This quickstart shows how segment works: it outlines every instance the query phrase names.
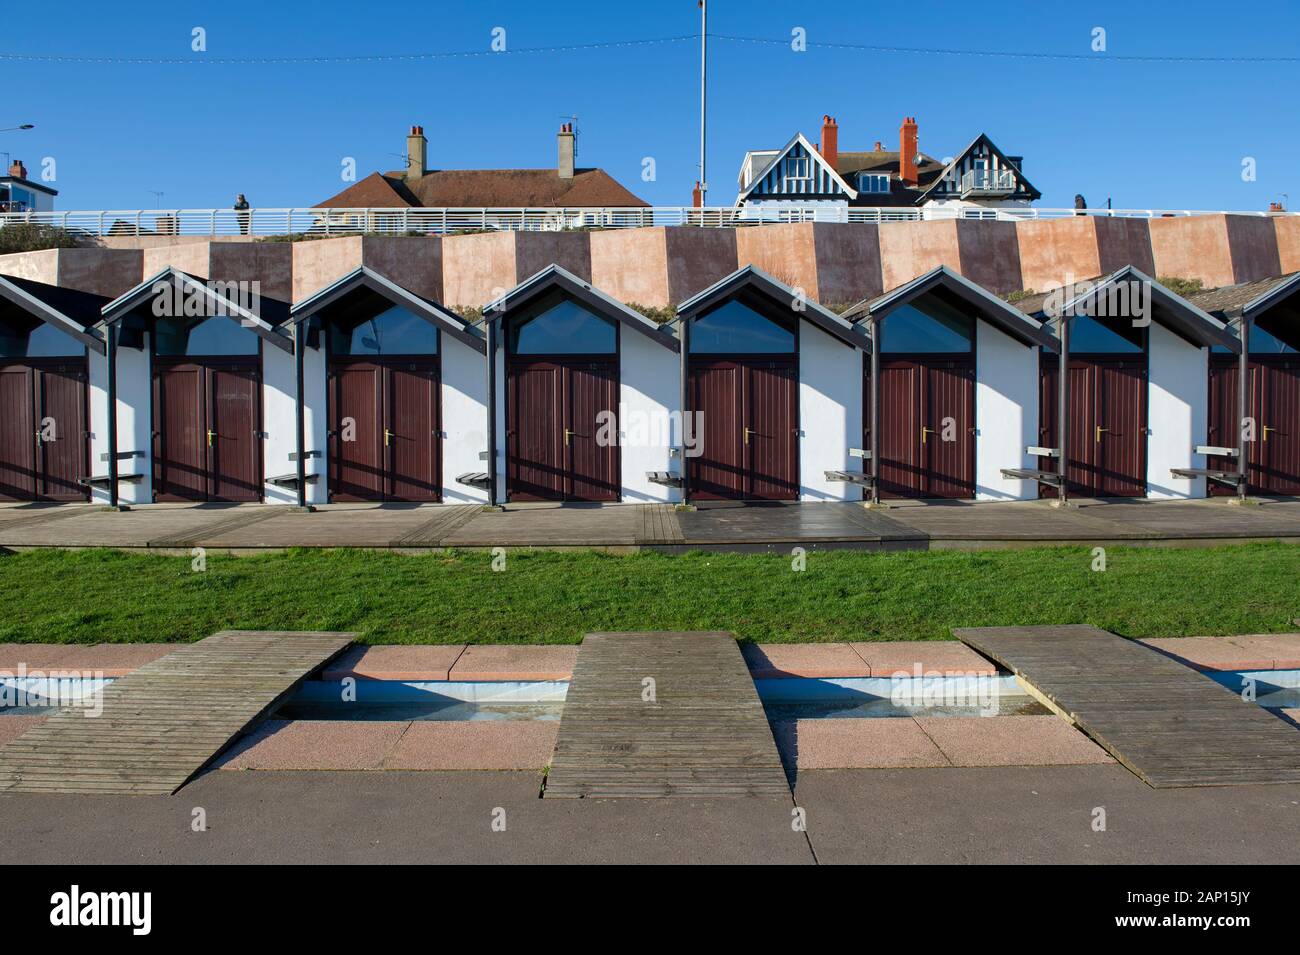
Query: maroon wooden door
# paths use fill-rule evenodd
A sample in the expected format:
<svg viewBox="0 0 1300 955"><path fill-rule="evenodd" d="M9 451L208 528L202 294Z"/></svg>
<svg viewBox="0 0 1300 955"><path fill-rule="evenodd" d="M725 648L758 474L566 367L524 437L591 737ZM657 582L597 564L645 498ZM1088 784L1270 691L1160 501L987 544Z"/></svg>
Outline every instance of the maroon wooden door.
<svg viewBox="0 0 1300 955"><path fill-rule="evenodd" d="M394 501L433 502L441 500L440 379L437 360L395 360L385 370L384 390L388 424L386 499Z"/></svg>
<svg viewBox="0 0 1300 955"><path fill-rule="evenodd" d="M156 500L246 502L262 499L261 373L258 361L196 358L172 361L154 358L154 495Z"/></svg>
<svg viewBox="0 0 1300 955"><path fill-rule="evenodd" d="M330 467L330 500L434 502L441 500L440 375L436 358L332 360L329 375Z"/></svg>
<svg viewBox="0 0 1300 955"><path fill-rule="evenodd" d="M36 497L41 500L58 501L83 501L88 499L88 489L78 482L81 477L89 475L88 374L85 362L69 362L37 366L34 370L35 418L34 425L41 436L37 441Z"/></svg>
<svg viewBox="0 0 1300 955"><path fill-rule="evenodd" d="M1239 367L1237 356L1212 355L1210 359L1209 378L1209 399L1207 434L1208 445L1224 447L1237 447L1240 428L1237 387ZM1221 456L1206 456L1207 468L1229 471L1237 471L1237 459ZM1208 495L1233 495L1237 493L1234 488L1217 482L1206 481ZM1256 448L1247 443L1247 462L1252 460ZM1252 364L1250 377L1254 377L1257 366ZM1253 394L1253 383L1250 388Z"/></svg>
<svg viewBox="0 0 1300 955"><path fill-rule="evenodd" d="M975 495L974 364L970 358L889 358L881 360L880 497L886 498L970 499ZM871 367L867 361L864 382L864 437L870 443Z"/></svg>
<svg viewBox="0 0 1300 955"><path fill-rule="evenodd" d="M1257 392L1256 462L1249 473L1249 479L1262 494L1300 495L1300 358L1266 359L1258 363Z"/></svg>
<svg viewBox="0 0 1300 955"><path fill-rule="evenodd" d="M616 360L580 358L512 358L507 365L507 496L510 501L618 501L621 485L616 420L618 385ZM602 446L602 416L612 421Z"/></svg>
<svg viewBox="0 0 1300 955"><path fill-rule="evenodd" d="M686 459L690 497L705 500L793 500L799 498L797 372L794 358L702 358L691 360L689 394L691 409L702 417L701 455Z"/></svg>
<svg viewBox="0 0 1300 955"><path fill-rule="evenodd" d="M1143 497L1146 492L1146 364L1144 358L1082 357L1069 360L1069 400L1067 489L1078 496L1120 497ZM1044 356L1040 368L1040 433L1043 446L1056 447L1058 365L1054 356ZM1055 471L1055 461L1043 458L1040 467ZM1040 487L1040 494L1050 493Z"/></svg>
<svg viewBox="0 0 1300 955"><path fill-rule="evenodd" d="M30 501L36 498L36 423L35 419L33 369L25 364L0 365L0 434L0 501Z"/></svg>

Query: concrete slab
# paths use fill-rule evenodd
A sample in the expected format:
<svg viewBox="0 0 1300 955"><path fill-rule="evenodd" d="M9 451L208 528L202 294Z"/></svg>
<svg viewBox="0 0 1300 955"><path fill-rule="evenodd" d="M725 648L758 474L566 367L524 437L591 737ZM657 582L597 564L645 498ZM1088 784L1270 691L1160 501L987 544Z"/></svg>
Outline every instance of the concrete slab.
<svg viewBox="0 0 1300 955"><path fill-rule="evenodd" d="M1271 669L1300 669L1300 633L1284 633L1282 634L1266 634L1236 635L1226 638L1233 645L1241 648L1244 659L1272 658Z"/></svg>
<svg viewBox="0 0 1300 955"><path fill-rule="evenodd" d="M1284 708L1280 712L1284 719L1300 728L1300 708Z"/></svg>
<svg viewBox="0 0 1300 955"><path fill-rule="evenodd" d="M452 667L465 649L465 645L397 645L361 646L350 648L322 672L322 679L337 680L349 677L359 679L409 681L436 681L448 679Z"/></svg>
<svg viewBox="0 0 1300 955"><path fill-rule="evenodd" d="M387 547L395 540L413 532L428 522L443 505L363 504L349 506L327 505L312 513L285 513L255 524L204 537L203 546L222 548L270 548L294 546L317 547Z"/></svg>
<svg viewBox="0 0 1300 955"><path fill-rule="evenodd" d="M409 725L406 721L302 721L268 720L218 760L216 768L228 770L378 770Z"/></svg>
<svg viewBox="0 0 1300 955"><path fill-rule="evenodd" d="M935 743L953 766L1012 766L1097 764L1114 762L1112 757L1066 721L1055 715L1036 716L952 717L915 717L917 724Z"/></svg>
<svg viewBox="0 0 1300 955"><path fill-rule="evenodd" d="M71 647L69 652L58 659L56 668L99 672L108 677L124 676L142 665L161 658L185 645L174 643L160 643L108 644L103 643L90 646Z"/></svg>
<svg viewBox="0 0 1300 955"><path fill-rule="evenodd" d="M387 770L540 770L550 762L558 735L559 721L492 720L456 722L414 721L385 758L382 767Z"/></svg>
<svg viewBox="0 0 1300 955"><path fill-rule="evenodd" d="M570 679L578 650L577 646L487 645L467 646L451 667L449 679L471 681L550 681Z"/></svg>
<svg viewBox="0 0 1300 955"><path fill-rule="evenodd" d="M506 546L529 547L577 546L633 546L641 533L642 522L639 507L627 505L598 506L580 505L557 506L515 507L498 512L481 512L450 534L445 541L446 546Z"/></svg>
<svg viewBox="0 0 1300 955"><path fill-rule="evenodd" d="M885 642L855 642L850 645L870 669L870 676L889 677L901 672L907 675L915 675L918 666L922 673L995 674L998 668L989 660L957 641L889 641Z"/></svg>
<svg viewBox="0 0 1300 955"><path fill-rule="evenodd" d="M741 644L741 651L754 679L792 677L820 678L841 677L871 677L871 669L850 644Z"/></svg>
<svg viewBox="0 0 1300 955"><path fill-rule="evenodd" d="M35 669L46 670L58 665L60 661L76 652L79 648L75 645L57 644L2 643L0 647L0 671L16 672L21 664L28 671Z"/></svg>
<svg viewBox="0 0 1300 955"><path fill-rule="evenodd" d="M785 721L773 724L773 733L784 765L802 770L809 769L932 767L948 766L949 762L935 743L912 718L832 719Z"/></svg>
<svg viewBox="0 0 1300 955"><path fill-rule="evenodd" d="M2 715L0 719L0 747L19 737L29 729L42 723L48 718L43 715Z"/></svg>
<svg viewBox="0 0 1300 955"><path fill-rule="evenodd" d="M1257 645L1252 648L1243 647L1229 637L1187 637L1183 638L1148 638L1139 642L1168 655L1196 669L1205 670L1273 669L1274 654L1271 649L1262 649Z"/></svg>

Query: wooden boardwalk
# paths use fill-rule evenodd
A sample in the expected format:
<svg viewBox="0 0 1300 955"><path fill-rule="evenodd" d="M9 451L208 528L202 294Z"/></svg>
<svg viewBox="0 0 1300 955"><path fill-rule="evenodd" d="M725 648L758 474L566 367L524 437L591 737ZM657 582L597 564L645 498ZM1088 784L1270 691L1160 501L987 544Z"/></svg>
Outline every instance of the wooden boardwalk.
<svg viewBox="0 0 1300 955"><path fill-rule="evenodd" d="M1300 739L1292 726L1198 672L1147 647L1089 625L954 629L956 637L1012 672L1140 778L1155 788L1300 782Z"/></svg>
<svg viewBox="0 0 1300 955"><path fill-rule="evenodd" d="M286 697L307 675L342 651L353 639L352 633L224 631L142 666L103 689L102 712L94 717L81 707L64 708L0 749L0 793L18 792L133 794L168 794L176 791L232 740Z"/></svg>
<svg viewBox="0 0 1300 955"><path fill-rule="evenodd" d="M587 633L579 650L561 720L555 753L545 785L545 797L624 797L789 795L790 791L766 716L734 637L726 632ZM653 680L653 699L645 700L647 680Z"/></svg>

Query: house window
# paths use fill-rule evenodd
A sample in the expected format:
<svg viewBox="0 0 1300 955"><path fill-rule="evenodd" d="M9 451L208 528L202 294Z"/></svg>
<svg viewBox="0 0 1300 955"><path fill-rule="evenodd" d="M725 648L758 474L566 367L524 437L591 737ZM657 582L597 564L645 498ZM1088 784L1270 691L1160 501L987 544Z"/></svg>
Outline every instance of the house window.
<svg viewBox="0 0 1300 955"><path fill-rule="evenodd" d="M786 180L806 180L810 178L810 161L808 157L790 157L787 159L786 172Z"/></svg>
<svg viewBox="0 0 1300 955"><path fill-rule="evenodd" d="M881 194L890 192L890 183L888 174L874 173L860 173L858 177L858 188L860 192L875 194Z"/></svg>
<svg viewBox="0 0 1300 955"><path fill-rule="evenodd" d="M160 318L155 322L153 338L155 355L169 357L192 356L223 356L258 355L259 341L257 334L241 324L238 318L215 316L195 322L173 318Z"/></svg>
<svg viewBox="0 0 1300 955"><path fill-rule="evenodd" d="M433 325L404 308L393 306L373 317L353 324L331 323L329 327L329 346L331 354L339 356L382 355L419 355L436 354L438 350L438 332Z"/></svg>
<svg viewBox="0 0 1300 955"><path fill-rule="evenodd" d="M509 351L513 355L606 354L614 354L617 350L616 328L612 322L590 311L571 299L563 298L553 304L549 296L542 307L533 314L512 320L509 326Z"/></svg>
<svg viewBox="0 0 1300 955"><path fill-rule="evenodd" d="M54 326L42 322L33 326L0 324L0 357L8 358L39 357L76 357L85 355L85 347L81 342Z"/></svg>
<svg viewBox="0 0 1300 955"><path fill-rule="evenodd" d="M881 324L881 352L898 354L921 353L971 353L974 349L975 326L973 317L931 296L900 307L885 317Z"/></svg>

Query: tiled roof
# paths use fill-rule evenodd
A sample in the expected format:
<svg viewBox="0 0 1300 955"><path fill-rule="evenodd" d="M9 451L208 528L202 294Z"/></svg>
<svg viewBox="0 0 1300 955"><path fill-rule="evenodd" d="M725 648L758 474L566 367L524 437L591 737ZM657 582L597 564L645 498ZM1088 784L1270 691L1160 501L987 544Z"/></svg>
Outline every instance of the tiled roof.
<svg viewBox="0 0 1300 955"><path fill-rule="evenodd" d="M1187 296L1188 300L1207 313L1231 316L1238 314L1244 306L1282 283L1291 279L1297 272L1284 275L1274 276L1252 282L1204 290Z"/></svg>
<svg viewBox="0 0 1300 955"><path fill-rule="evenodd" d="M532 207L646 207L647 203L629 191L602 169L576 169L573 179L561 179L556 169L434 170L414 180L405 180L400 172L373 173L334 196L317 204L318 208L484 207L495 208Z"/></svg>

